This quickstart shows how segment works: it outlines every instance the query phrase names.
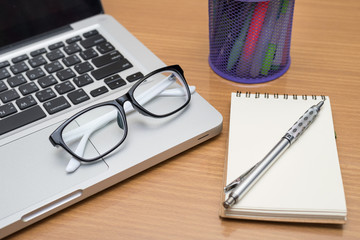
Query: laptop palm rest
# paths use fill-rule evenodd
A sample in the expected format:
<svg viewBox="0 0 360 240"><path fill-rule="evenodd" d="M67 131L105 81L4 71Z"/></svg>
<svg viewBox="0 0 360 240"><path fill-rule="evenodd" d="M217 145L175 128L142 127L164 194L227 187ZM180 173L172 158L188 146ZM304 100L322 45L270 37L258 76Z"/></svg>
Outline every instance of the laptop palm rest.
<svg viewBox="0 0 360 240"><path fill-rule="evenodd" d="M82 183L108 170L108 166L102 161L96 164L84 165L77 170L76 174L70 174L66 173L65 168L70 157L66 152L53 147L49 141L48 137L57 125L51 126L34 133L29 136L7 144L1 147L1 152L6 155L2 155L0 160L1 164L0 173L1 179L0 183L1 195L1 202L0 207L1 217L5 218L17 212L36 205L43 206L45 200L51 201L51 199L58 200L56 196L61 196L78 184Z"/></svg>

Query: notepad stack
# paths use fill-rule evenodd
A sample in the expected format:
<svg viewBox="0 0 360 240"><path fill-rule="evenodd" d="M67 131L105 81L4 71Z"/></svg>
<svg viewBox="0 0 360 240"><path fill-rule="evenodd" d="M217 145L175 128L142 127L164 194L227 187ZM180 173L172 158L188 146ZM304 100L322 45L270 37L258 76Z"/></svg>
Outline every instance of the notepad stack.
<svg viewBox="0 0 360 240"><path fill-rule="evenodd" d="M237 218L261 220L299 222L334 223L340 224L345 223L347 211L335 138L330 101L327 96L325 102L318 117L309 128L271 167L257 182L243 198L239 200L233 207L226 209L221 205L220 209L220 216L228 218ZM224 187L263 158L307 109L321 100L319 96L315 97L261 94L243 94L239 93L232 93L228 147L228 153L225 166L224 181ZM222 193L221 204L227 195Z"/></svg>

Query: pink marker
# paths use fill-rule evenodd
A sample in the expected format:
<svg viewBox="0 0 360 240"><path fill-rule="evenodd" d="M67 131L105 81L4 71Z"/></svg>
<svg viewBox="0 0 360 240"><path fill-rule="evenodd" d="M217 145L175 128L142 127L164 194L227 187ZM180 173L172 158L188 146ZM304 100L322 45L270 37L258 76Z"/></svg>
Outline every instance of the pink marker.
<svg viewBox="0 0 360 240"><path fill-rule="evenodd" d="M257 42L258 41L261 30L269 3L269 1L265 1L267 2L260 2L256 5L248 32L247 36L243 50L240 60L238 64L238 74L244 74L244 72L247 68L251 62L251 58L255 50Z"/></svg>

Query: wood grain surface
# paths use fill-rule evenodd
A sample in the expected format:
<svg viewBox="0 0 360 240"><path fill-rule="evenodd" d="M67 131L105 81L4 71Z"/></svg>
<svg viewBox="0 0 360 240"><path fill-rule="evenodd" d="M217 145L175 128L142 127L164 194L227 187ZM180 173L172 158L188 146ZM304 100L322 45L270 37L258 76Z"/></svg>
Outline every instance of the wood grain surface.
<svg viewBox="0 0 360 240"><path fill-rule="evenodd" d="M197 91L224 116L223 131L219 136L187 151L81 202L11 236L6 239L157 239L247 239L360 239L360 123L360 0L328 0L324 1L296 0L295 7L291 48L291 66L287 73L278 79L267 83L250 85L236 83L223 79L213 72L208 63L209 46L208 27L208 0L135 0L131 1L117 0L103 0L105 12L113 16L142 42L167 64L181 64L189 84L197 86ZM330 95L337 138L338 151L348 210L348 219L345 225L329 225L282 223L221 219L218 215L219 208L229 123L230 93L235 90L258 92L322 95Z"/></svg>

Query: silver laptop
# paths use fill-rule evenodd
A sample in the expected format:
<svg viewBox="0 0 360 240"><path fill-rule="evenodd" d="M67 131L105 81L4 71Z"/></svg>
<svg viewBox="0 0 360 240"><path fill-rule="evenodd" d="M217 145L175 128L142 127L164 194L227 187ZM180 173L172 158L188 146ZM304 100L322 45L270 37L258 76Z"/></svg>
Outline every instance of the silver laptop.
<svg viewBox="0 0 360 240"><path fill-rule="evenodd" d="M5 0L1 4L0 64L0 238L7 236L81 200L213 137L220 133L222 126L222 116L196 92L192 92L190 104L183 110L171 116L159 119L147 117L135 112L127 114L128 136L117 151L92 164L84 164L72 173L65 171L71 156L61 148L54 148L49 140L50 134L65 120L79 111L94 104L120 97L134 84L146 74L166 65L115 20L111 16L104 14L99 0L64 0L60 1L46 0L29 1L25 0ZM190 86L196 83L196 79L187 79Z"/></svg>

